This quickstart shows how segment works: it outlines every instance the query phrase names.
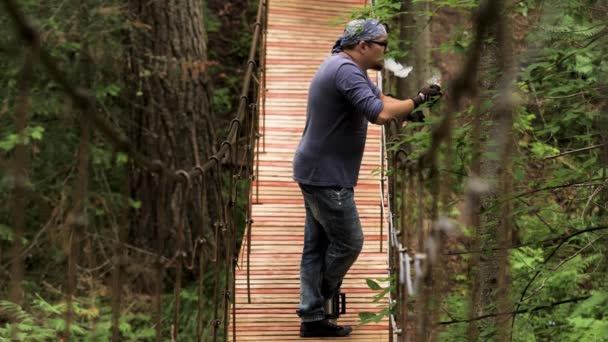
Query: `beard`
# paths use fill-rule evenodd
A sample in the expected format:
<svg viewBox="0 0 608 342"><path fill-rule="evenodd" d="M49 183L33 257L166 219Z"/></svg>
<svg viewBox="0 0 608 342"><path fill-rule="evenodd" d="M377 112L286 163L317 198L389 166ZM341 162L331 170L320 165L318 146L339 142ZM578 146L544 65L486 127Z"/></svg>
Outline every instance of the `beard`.
<svg viewBox="0 0 608 342"><path fill-rule="evenodd" d="M372 65L371 69L377 71L382 71L384 68L384 61L382 60L378 60Z"/></svg>

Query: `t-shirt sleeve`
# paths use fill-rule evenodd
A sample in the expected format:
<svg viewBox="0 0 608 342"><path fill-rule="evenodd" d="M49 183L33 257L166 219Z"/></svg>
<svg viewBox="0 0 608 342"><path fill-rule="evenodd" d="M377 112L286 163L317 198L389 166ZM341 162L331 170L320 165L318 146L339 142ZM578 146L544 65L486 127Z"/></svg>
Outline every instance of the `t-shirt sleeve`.
<svg viewBox="0 0 608 342"><path fill-rule="evenodd" d="M358 67L347 62L339 67L336 74L336 86L339 92L342 93L357 111L365 116L369 122L374 123L382 110L384 105L380 97L381 92L379 88L370 83L368 79Z"/></svg>

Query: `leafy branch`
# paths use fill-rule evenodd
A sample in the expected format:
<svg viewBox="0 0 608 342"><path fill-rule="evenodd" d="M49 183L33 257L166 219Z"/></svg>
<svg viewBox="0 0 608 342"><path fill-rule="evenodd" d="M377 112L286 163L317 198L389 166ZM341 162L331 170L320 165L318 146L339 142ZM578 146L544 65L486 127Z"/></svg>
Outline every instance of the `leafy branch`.
<svg viewBox="0 0 608 342"><path fill-rule="evenodd" d="M545 244L549 242L554 243L560 242L560 245L569 239L577 235L584 233L597 231L601 230L608 229L608 226L600 226L598 227L593 227L585 229L577 230L573 233L569 233L554 237L534 242L531 242L507 248L491 248L478 250L457 252L449 252L444 255L461 255L479 253L483 253L495 251L517 249L532 245L538 245Z"/></svg>
<svg viewBox="0 0 608 342"><path fill-rule="evenodd" d="M487 318L503 316L508 315L517 315L519 314L533 312L541 310L546 310L563 304L572 303L588 299L591 295L581 297L577 297L561 301L555 302L545 305L535 307L528 309L520 309L510 312L499 313L483 315L476 317L468 319L445 321L438 322L438 324L443 325L447 325L461 323L465 323L482 320Z"/></svg>

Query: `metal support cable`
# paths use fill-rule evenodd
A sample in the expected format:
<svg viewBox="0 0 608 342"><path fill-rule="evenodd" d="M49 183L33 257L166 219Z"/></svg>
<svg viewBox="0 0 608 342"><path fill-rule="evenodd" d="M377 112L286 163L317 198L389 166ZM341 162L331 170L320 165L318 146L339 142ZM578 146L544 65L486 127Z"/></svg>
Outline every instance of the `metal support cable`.
<svg viewBox="0 0 608 342"><path fill-rule="evenodd" d="M249 138L248 150L247 148L248 156L248 202L246 216L246 229L245 233L247 250L246 251L246 261L247 283L247 291L248 303L251 304L250 268L251 242L251 232L253 221L251 216L252 212L253 193L252 189L255 176L253 172L253 163L255 158L254 149L254 145L256 141L255 134L256 124L259 112L258 111L258 107L251 107L251 114Z"/></svg>
<svg viewBox="0 0 608 342"><path fill-rule="evenodd" d="M260 70L261 74L261 84L259 90L256 94L258 94L258 98L261 98L261 109L264 131L262 134L262 150L265 154L266 150L266 95L265 97L267 91L266 87L267 65L267 57L266 55L268 39L267 32L268 34L268 18L269 0L267 0L264 5L263 24L264 28L263 29L262 42L260 50L261 59L261 66Z"/></svg>
<svg viewBox="0 0 608 342"><path fill-rule="evenodd" d="M166 211L165 213L166 204L161 199L168 198L165 196L168 188L167 183L167 178L161 172L158 182L160 189L159 199L156 203L156 223L155 227L156 231L156 250L157 256L155 259L156 277L155 290L155 296L154 300L155 304L155 316L154 320L156 329L156 341L159 342L163 340L162 329L162 315L163 311L162 304L162 298L164 278L165 263L164 250L165 245L164 244L166 229Z"/></svg>
<svg viewBox="0 0 608 342"><path fill-rule="evenodd" d="M216 169L214 175L214 182L215 184L214 189L216 197L214 201L216 205L216 209L219 216L214 224L215 237L214 250L214 259L213 261L215 266L214 279L214 296L213 300L214 304L212 325L213 329L213 341L217 342L218 336L218 329L222 323L219 319L219 314L220 302L219 298L220 280L219 276L221 269L220 237L223 233L225 223L225 209L222 191L221 164L218 159L216 161Z"/></svg>
<svg viewBox="0 0 608 342"><path fill-rule="evenodd" d="M239 160L239 156L240 146L235 147L233 163L238 171L233 174L234 182L232 194L232 222L233 232L231 236L231 243L230 260L229 264L232 277L231 285L232 301L232 338L234 342L236 342L236 270L237 260L234 259L235 257L237 247L237 231L236 227L238 203L238 192L240 185L240 180L245 178L244 173L246 170L245 166L248 160L247 151L242 155L242 160ZM245 150L249 143L249 136L246 137L248 138L245 142Z"/></svg>
<svg viewBox="0 0 608 342"><path fill-rule="evenodd" d="M205 306L205 286L204 282L205 278L206 266L205 254L207 250L204 246L207 245L207 241L201 230L199 237L202 241L200 242L201 246L199 254L198 275L198 291L197 324L197 338L198 342L202 342L203 340L204 327L203 320L203 313ZM209 215L204 215L205 208L207 208L208 198L208 191L206 176L201 172L200 176L202 193L201 195L202 199L201 203L203 212L202 219L203 220L202 225L203 228L210 226L209 219ZM209 229L210 232L212 229Z"/></svg>
<svg viewBox="0 0 608 342"><path fill-rule="evenodd" d="M183 267L185 258L184 243L184 230L186 211L186 206L178 208L173 206L176 202L183 203L185 198L188 198L191 188L191 181L187 173L185 171L182 175L186 180L178 185L175 190L180 198L180 200L174 199L172 205L172 209L174 212L174 225L176 229L176 256L177 254L176 272L174 286L174 306L173 323L171 331L171 338L176 341L179 340L179 319L181 286Z"/></svg>
<svg viewBox="0 0 608 342"><path fill-rule="evenodd" d="M230 159L232 159L231 166L228 173L229 178L228 183L228 200L225 209L225 218L224 236L225 266L224 291L223 295L224 309L223 314L224 338L228 337L229 311L231 302L230 298L233 291L233 262L234 258L233 254L233 250L235 243L234 239L236 234L235 222L235 218L236 192L236 186L237 182L235 170L237 169L238 158L237 154L238 146L230 146L229 155Z"/></svg>

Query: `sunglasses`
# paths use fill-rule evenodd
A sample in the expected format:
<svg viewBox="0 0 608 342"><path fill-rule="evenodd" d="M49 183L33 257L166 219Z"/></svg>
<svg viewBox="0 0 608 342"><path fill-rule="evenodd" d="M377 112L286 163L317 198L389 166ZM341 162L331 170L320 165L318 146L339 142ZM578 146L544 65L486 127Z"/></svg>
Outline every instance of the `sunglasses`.
<svg viewBox="0 0 608 342"><path fill-rule="evenodd" d="M373 43L382 46L384 48L384 52L387 52L388 48L388 41L375 41L371 40L373 41L366 41L369 43Z"/></svg>

